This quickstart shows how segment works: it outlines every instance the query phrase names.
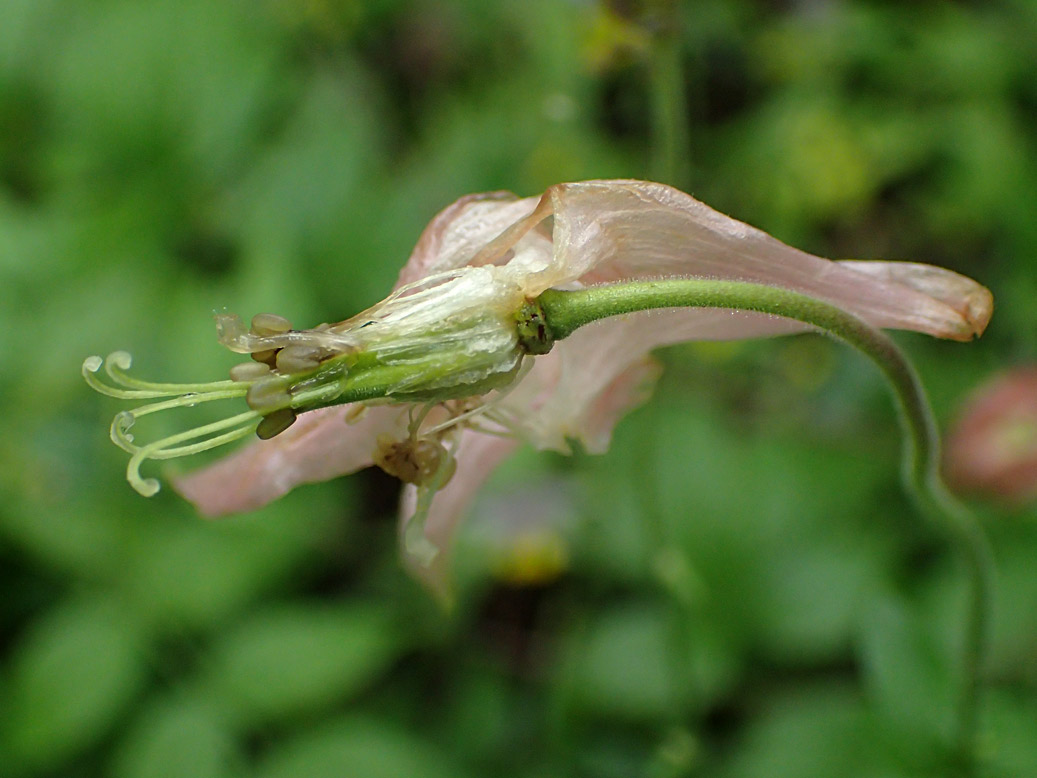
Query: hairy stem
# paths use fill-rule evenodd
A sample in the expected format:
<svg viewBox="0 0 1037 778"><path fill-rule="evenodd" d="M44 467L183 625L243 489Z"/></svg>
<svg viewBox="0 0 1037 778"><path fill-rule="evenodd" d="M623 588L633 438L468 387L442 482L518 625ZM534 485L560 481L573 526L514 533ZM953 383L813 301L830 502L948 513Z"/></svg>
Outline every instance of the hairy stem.
<svg viewBox="0 0 1037 778"><path fill-rule="evenodd" d="M963 645L963 677L956 708L956 740L963 771L970 775L975 773L975 750L981 672L988 634L993 576L993 562L989 543L975 516L946 490L940 473L940 437L925 392L911 364L887 335L834 305L788 290L746 282L691 279L670 279L632 282L574 291L547 290L537 298L552 336L561 340L582 326L607 317L651 309L686 307L722 308L763 313L804 322L851 345L868 357L885 376L897 400L906 441L903 473L908 487L919 508L942 529L967 566L968 598Z"/></svg>

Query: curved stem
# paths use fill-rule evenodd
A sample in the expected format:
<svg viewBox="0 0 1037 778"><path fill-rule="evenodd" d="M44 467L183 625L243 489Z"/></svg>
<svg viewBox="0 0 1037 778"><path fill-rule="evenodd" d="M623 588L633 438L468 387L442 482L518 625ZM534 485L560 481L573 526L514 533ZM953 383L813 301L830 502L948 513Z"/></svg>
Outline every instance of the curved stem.
<svg viewBox="0 0 1037 778"><path fill-rule="evenodd" d="M695 279L671 279L625 283L573 291L547 290L537 299L552 336L560 340L580 327L606 317L650 309L684 307L724 308L762 313L796 320L813 326L850 344L870 359L885 376L897 400L907 443L904 458L904 478L920 509L943 528L966 565L969 589L963 648L963 678L956 709L956 739L965 773L975 773L975 746L981 671L987 640L994 567L989 542L974 515L945 489L940 472L940 444L938 430L923 388L912 365L888 336L851 314L831 304L792 291L754 283Z"/></svg>

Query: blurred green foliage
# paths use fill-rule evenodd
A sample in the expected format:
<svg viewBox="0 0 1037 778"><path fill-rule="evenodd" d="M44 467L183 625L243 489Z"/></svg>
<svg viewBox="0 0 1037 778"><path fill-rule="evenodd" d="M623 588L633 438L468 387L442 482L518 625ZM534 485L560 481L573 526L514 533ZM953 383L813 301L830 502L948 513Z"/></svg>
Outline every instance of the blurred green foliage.
<svg viewBox="0 0 1037 778"><path fill-rule="evenodd" d="M961 607L959 570L930 528L918 523L897 483L897 425L880 381L858 358L819 338L672 348L657 399L619 427L610 455L569 459L526 452L501 469L474 509L460 549L461 607L447 616L400 570L394 540L395 483L375 471L304 489L253 515L206 524L169 490L144 501L121 480L125 460L105 435L116 404L87 391L77 373L84 356L128 348L142 377L208 381L234 362L214 344L210 311L277 311L302 324L339 320L385 296L424 223L458 195L500 187L531 195L560 180L648 175L651 3L574 0L97 0L5 0L0 6L0 332L0 399L7 410L0 459L0 776L223 778L231 776L624 776L944 776ZM915 3L708 0L680 5L691 192L715 206L821 255L905 258L945 265L985 281L999 305L987 337L970 347L904 336L945 422L967 391L1000 367L1034 360L1037 286L1037 5L1026 0ZM1037 514L981 504L998 550L1000 576L982 746L989 776L1037 776ZM510 546L541 578L521 586L488 561ZM516 539L532 515L539 544Z"/></svg>

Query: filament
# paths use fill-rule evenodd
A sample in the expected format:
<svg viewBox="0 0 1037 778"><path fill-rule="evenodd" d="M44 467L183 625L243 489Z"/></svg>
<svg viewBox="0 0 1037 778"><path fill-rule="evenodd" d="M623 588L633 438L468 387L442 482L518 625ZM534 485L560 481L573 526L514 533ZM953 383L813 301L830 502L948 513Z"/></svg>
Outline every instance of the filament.
<svg viewBox="0 0 1037 778"><path fill-rule="evenodd" d="M165 397L173 397L196 393L200 396L235 388L239 390L228 396L241 396L247 391L248 382L237 382L229 380L205 383L179 384L148 382L130 376L125 372L132 364L132 357L127 351L115 351L105 359L98 356L92 356L84 360L81 371L84 379L90 387L102 394L120 399L149 399ZM109 378L117 385L112 386L99 380L97 374L103 366Z"/></svg>
<svg viewBox="0 0 1037 778"><path fill-rule="evenodd" d="M127 469L127 479L134 489L144 496L153 496L159 489L159 482L153 478L143 478L140 474L140 466L149 459L168 459L200 453L244 437L253 431L252 423L260 418L261 414L250 410L235 416L172 435L141 447L133 446L131 437L124 446L116 439L121 435L124 440L129 425L121 426L129 412L117 416L112 425L112 435L117 444L132 453ZM220 433L201 441L186 445L175 445L212 434ZM227 427L237 427L226 432Z"/></svg>
<svg viewBox="0 0 1037 778"><path fill-rule="evenodd" d="M450 429L470 419L487 413L488 407L482 403L455 416L453 416L423 431L421 436L431 436ZM424 420L424 413L419 423Z"/></svg>
<svg viewBox="0 0 1037 778"><path fill-rule="evenodd" d="M227 380L213 382L184 384L149 382L132 377L126 372L132 367L132 357L127 351L115 351L103 359L96 355L84 360L81 372L87 384L98 392L115 398L132 400L155 399L160 400L115 414L110 427L110 438L117 446L131 455L127 470L127 479L136 491L145 496L151 496L159 490L159 482L153 478L143 478L140 473L141 464L150 459L169 459L199 453L245 437L253 431L262 414L253 410L174 434L142 446L135 444L131 430L138 418L163 411L217 401L244 397L256 382ZM103 366L110 383L100 380L98 374Z"/></svg>

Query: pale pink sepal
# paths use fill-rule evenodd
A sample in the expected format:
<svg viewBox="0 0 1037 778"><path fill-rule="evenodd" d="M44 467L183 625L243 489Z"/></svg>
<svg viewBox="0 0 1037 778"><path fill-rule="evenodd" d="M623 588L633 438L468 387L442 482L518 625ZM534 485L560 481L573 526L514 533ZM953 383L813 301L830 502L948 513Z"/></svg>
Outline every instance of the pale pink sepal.
<svg viewBox="0 0 1037 778"><path fill-rule="evenodd" d="M833 303L878 327L916 330L947 339L968 340L982 333L993 311L990 291L968 278L945 269L916 263L847 260L835 262L795 249L756 228L722 214L681 191L653 182L619 180L570 183L553 186L540 198L517 199L505 193L468 196L445 208L427 227L400 276L399 284L415 281L430 273L473 264L508 264L519 251L528 270L522 284L530 298L551 287L573 285L586 286L648 278L679 277L748 281L786 288ZM737 321L727 312L686 311L686 320L696 325L681 327L686 338L733 339L802 330L802 325L787 325L766 317L743 317L727 332L723 323ZM543 230L553 216L551 241Z"/></svg>
<svg viewBox="0 0 1037 778"><path fill-rule="evenodd" d="M300 416L293 426L270 440L257 440L214 464L173 480L173 487L194 504L203 515L215 517L257 509L282 496L300 484L318 482L354 472L372 465L376 436L399 431L402 411L399 407L377 406L368 409L363 417L351 424L346 423L346 416L353 406L337 406L312 411Z"/></svg>
<svg viewBox="0 0 1037 778"><path fill-rule="evenodd" d="M528 216L535 208L540 198L535 197L520 199L508 192L493 192L465 196L440 211L426 227L398 277L396 288L418 281L430 275L468 265L488 244L507 230L510 226Z"/></svg>
<svg viewBox="0 0 1037 778"><path fill-rule="evenodd" d="M878 327L918 330L938 337L967 340L983 332L992 311L992 299L988 291L972 280L941 268L911 263L836 263L793 248L760 230L722 214L686 194L665 185L639 181L594 181L559 185L548 190L554 216L555 262L559 276L550 283L556 286L561 275L587 285L641 278L679 276L747 281L787 288L834 303Z"/></svg>

